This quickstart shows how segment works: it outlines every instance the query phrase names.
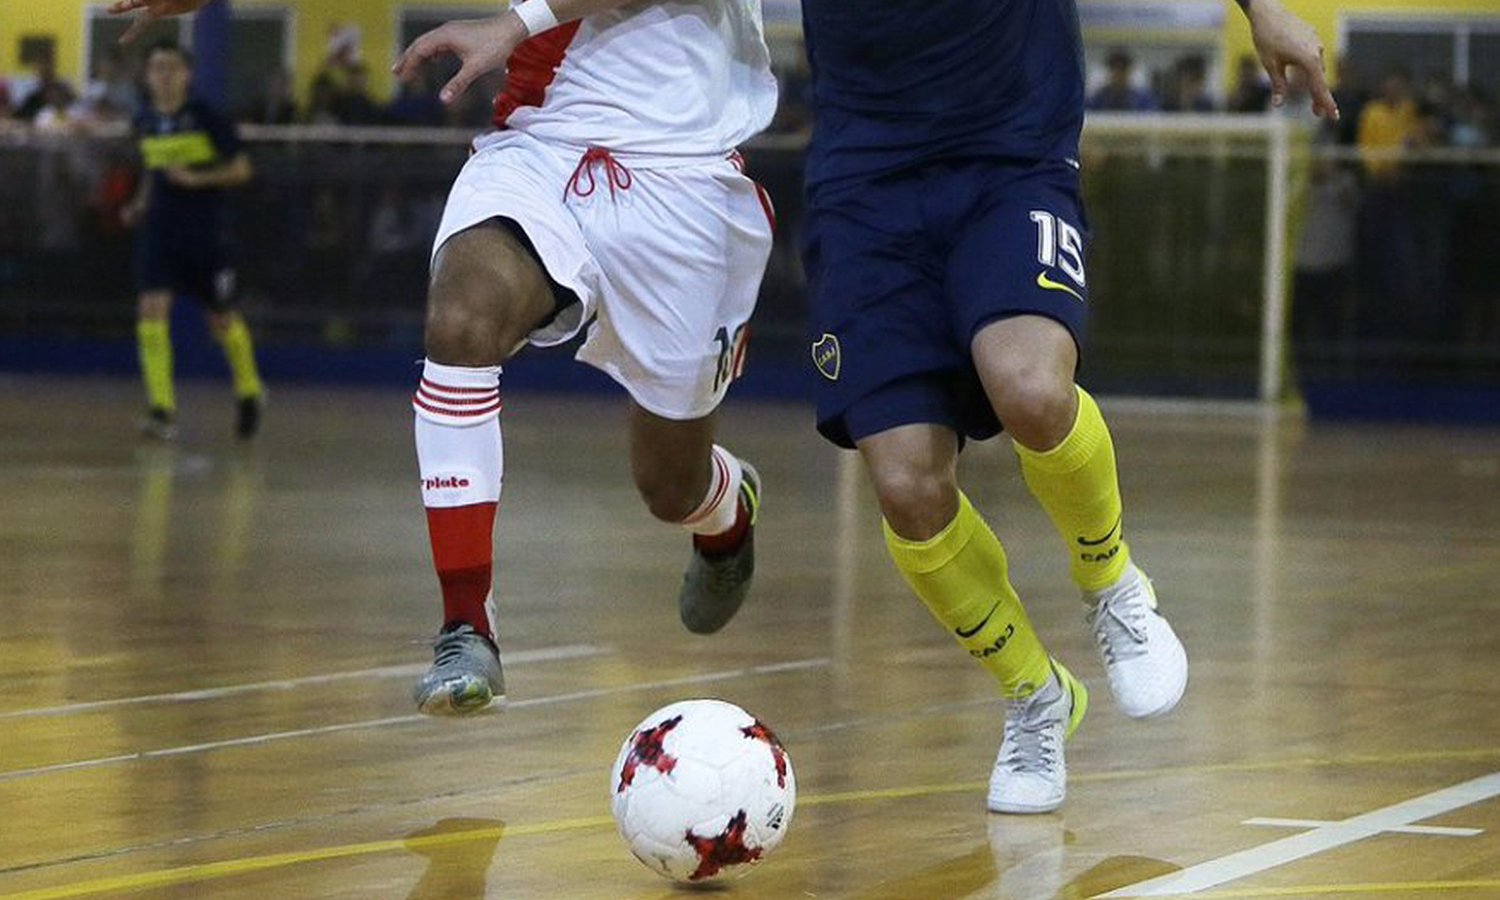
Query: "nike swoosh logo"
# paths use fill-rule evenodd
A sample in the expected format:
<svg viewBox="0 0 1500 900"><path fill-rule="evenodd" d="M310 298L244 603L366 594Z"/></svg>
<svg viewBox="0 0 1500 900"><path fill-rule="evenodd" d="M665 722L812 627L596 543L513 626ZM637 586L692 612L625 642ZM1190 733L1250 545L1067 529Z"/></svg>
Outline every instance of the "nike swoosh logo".
<svg viewBox="0 0 1500 900"><path fill-rule="evenodd" d="M997 600L984 618L975 626L971 629L955 629L955 633L960 637L966 639L971 638L981 631L991 618L1001 603Z"/></svg>
<svg viewBox="0 0 1500 900"><path fill-rule="evenodd" d="M1119 528L1121 524L1123 512L1107 533L1102 537L1096 540L1090 540L1080 537L1077 540L1080 545L1085 546L1097 546L1110 540Z"/></svg>
<svg viewBox="0 0 1500 900"><path fill-rule="evenodd" d="M1043 289L1057 291L1061 291L1069 294L1081 302L1084 302L1084 297L1077 291L1068 285L1052 280L1044 271L1039 273L1036 280L1036 284Z"/></svg>

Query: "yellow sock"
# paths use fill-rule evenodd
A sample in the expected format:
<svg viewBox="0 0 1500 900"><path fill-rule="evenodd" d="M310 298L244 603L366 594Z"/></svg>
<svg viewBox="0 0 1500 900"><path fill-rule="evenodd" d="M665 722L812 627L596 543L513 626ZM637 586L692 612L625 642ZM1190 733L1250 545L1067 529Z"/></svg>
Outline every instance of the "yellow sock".
<svg viewBox="0 0 1500 900"><path fill-rule="evenodd" d="M997 538L962 493L958 515L936 537L920 542L905 540L884 523L886 546L899 571L941 624L954 633L959 643L995 677L1006 698L1026 697L1047 682L1051 673L1049 658L1032 627L1023 606L1008 579L1006 556Z"/></svg>
<svg viewBox="0 0 1500 900"><path fill-rule="evenodd" d="M1098 591L1115 583L1125 571L1131 554L1123 536L1122 508L1114 451L1109 431L1093 398L1081 388L1077 388L1079 404L1077 417L1069 435L1056 447L1040 453L1013 442L1028 486L1052 520L1068 547L1072 579L1085 591Z"/></svg>
<svg viewBox="0 0 1500 900"><path fill-rule="evenodd" d="M168 321L159 319L144 319L137 322L138 355L149 406L154 409L162 409L170 413L175 412L175 397L173 381L173 358Z"/></svg>
<svg viewBox="0 0 1500 900"><path fill-rule="evenodd" d="M242 318L235 315L219 340L231 371L235 396L241 399L260 396L263 390L256 364L251 336Z"/></svg>

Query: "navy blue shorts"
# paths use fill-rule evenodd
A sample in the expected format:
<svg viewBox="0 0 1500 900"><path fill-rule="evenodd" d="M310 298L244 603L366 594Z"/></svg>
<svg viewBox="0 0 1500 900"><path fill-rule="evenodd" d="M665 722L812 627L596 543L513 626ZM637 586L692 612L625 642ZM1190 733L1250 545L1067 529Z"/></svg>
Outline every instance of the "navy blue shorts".
<svg viewBox="0 0 1500 900"><path fill-rule="evenodd" d="M964 438L987 439L1001 430L970 357L973 335L992 321L1022 314L1038 314L1062 323L1082 347L1088 295L1083 267L1087 233L1077 170L1062 161L1016 165L994 160L966 160L933 164L858 184L843 184L817 191L810 203L803 251L811 301L811 356L821 384L817 406L818 429L841 447L901 424L930 423L948 426Z"/></svg>
<svg viewBox="0 0 1500 900"><path fill-rule="evenodd" d="M139 292L170 291L175 295L189 297L213 311L226 311L233 307L236 277L227 246L218 233L202 235L183 230L148 226L143 227L138 239L136 251L137 281Z"/></svg>

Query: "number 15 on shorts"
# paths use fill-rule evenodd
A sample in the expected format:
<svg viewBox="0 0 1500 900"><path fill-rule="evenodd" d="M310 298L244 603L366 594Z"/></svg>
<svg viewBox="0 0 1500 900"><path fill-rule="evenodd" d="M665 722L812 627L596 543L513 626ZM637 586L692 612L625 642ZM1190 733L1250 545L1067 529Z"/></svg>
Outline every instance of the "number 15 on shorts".
<svg viewBox="0 0 1500 900"><path fill-rule="evenodd" d="M1060 269L1081 287L1086 285L1082 251L1082 237L1078 229L1046 210L1032 210L1029 215L1032 222L1038 227L1038 260L1044 267Z"/></svg>

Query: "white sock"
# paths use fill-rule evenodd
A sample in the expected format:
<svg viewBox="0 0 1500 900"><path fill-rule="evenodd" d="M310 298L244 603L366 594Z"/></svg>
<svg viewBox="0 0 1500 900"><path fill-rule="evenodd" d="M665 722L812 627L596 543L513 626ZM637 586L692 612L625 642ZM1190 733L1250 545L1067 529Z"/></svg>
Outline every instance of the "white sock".
<svg viewBox="0 0 1500 900"><path fill-rule="evenodd" d="M413 398L416 446L421 478L424 505L430 508L456 507L480 503L497 503L501 492L503 472L503 446L499 421L501 406L499 386L500 366L471 368L440 365L426 360L421 382Z"/></svg>
<svg viewBox="0 0 1500 900"><path fill-rule="evenodd" d="M713 445L711 457L711 478L706 496L699 506L680 523L686 529L694 534L715 535L728 531L735 523L743 472L740 460L733 454L718 445Z"/></svg>

